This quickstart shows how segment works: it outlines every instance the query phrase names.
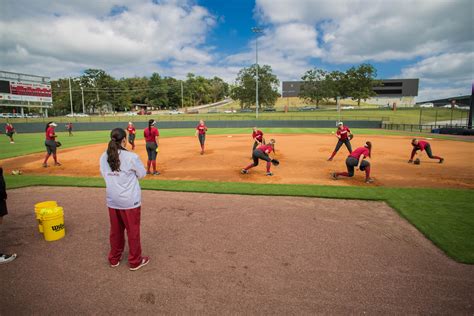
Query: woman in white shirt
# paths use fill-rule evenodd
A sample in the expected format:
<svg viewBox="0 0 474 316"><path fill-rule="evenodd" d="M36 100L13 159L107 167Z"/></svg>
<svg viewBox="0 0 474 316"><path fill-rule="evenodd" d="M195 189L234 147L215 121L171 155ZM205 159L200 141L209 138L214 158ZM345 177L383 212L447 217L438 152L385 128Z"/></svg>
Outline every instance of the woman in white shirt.
<svg viewBox="0 0 474 316"><path fill-rule="evenodd" d="M100 159L100 170L106 184L107 205L109 209L109 214L111 227L110 232L110 239L111 249L108 258L111 267L118 267L123 253L125 242L124 230L127 231L129 250L129 255L128 259L130 270L135 271L148 264L150 258L142 255L140 237L141 192L138 179L142 178L146 175L146 171L142 163L139 158L135 153L129 152L125 149L126 143L126 132L120 128L116 128L111 131L111 139L108 145L107 151L103 153Z"/></svg>

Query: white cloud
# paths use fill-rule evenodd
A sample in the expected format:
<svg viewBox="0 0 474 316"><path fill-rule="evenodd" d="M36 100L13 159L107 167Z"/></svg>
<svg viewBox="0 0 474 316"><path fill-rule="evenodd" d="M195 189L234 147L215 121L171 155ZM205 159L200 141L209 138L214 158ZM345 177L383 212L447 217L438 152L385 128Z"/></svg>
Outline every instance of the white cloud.
<svg viewBox="0 0 474 316"><path fill-rule="evenodd" d="M412 78L420 78L420 89L418 99L422 101L439 98L444 98L452 96L465 95L470 93L474 74L474 52L464 53L446 53L430 57L420 61L401 70L399 77Z"/></svg>
<svg viewBox="0 0 474 316"><path fill-rule="evenodd" d="M102 68L112 73L117 69L130 68L129 72L147 70L146 74L155 71L160 62L179 61L190 64L204 64L213 61L212 52L201 47L205 42L207 33L215 25L215 19L204 7L192 5L185 1L161 1L157 4L147 1L122 1L120 14L113 15L109 14L117 2L113 1L81 2L72 0L66 4L50 1L34 2L29 5L23 0L19 0L13 7L13 2L7 2L5 15L0 22L0 37L2 41L0 48L0 68L7 70L24 72L37 69L42 60L44 65L34 73L56 75L70 75L86 68ZM27 13L14 9L23 4ZM61 64L63 71L55 69Z"/></svg>
<svg viewBox="0 0 474 316"><path fill-rule="evenodd" d="M271 30L266 39L280 49L274 49L270 59L284 79L294 79L296 72L291 77L291 69L298 71L316 66L309 56L313 55L330 64L354 64L363 62L406 61L418 60L411 65L402 70L398 76L420 78L420 98L443 95L451 93L468 93L472 82L474 39L472 35L474 2L470 0L408 0L390 1L368 0L257 0L255 12L257 17ZM288 41L282 40L278 31L290 29L295 23L313 30L319 41ZM239 53L239 57L244 58L246 53ZM301 35L296 31L295 37Z"/></svg>
<svg viewBox="0 0 474 316"><path fill-rule="evenodd" d="M53 77L76 75L86 68L100 68L117 77L149 75L153 72L183 78L190 72L210 77L217 75L232 83L239 70L255 62L255 39L250 40L245 48L229 55L219 54L219 47L206 46L207 38L211 30L224 21L226 17L215 17L195 0L109 0L91 1L73 0L65 1L45 0L39 1L18 0L2 2L2 15L0 19L0 69L46 75ZM467 0L403 0L395 1L361 0L256 0L255 15L265 29L259 38L259 63L271 65L280 80L298 80L306 70L319 65L315 64L319 59L330 65L342 65L376 61L407 61L412 64L400 70L399 76L420 78L420 98L425 95L463 91L472 82L474 41L472 34L473 24L471 14L474 8L474 2Z"/></svg>
<svg viewBox="0 0 474 316"><path fill-rule="evenodd" d="M469 0L448 1L444 0L409 0L389 1L367 0L363 1L349 0L302 0L298 1L284 0L257 0L257 6L259 15L263 20L282 27L290 25L296 21L317 27L323 32L322 40L320 47L324 52L324 59L333 63L356 63L369 60L378 61L409 59L420 56L429 56L451 49L461 44L462 49L472 49L473 40L472 35L472 28L473 24L471 15L474 8L473 2Z"/></svg>
<svg viewBox="0 0 474 316"><path fill-rule="evenodd" d="M447 53L427 58L415 64L401 70L401 76L409 78L419 78L428 82L435 82L444 81L449 82L455 80L458 82L469 83L473 81L474 67L474 52L465 52L461 53Z"/></svg>

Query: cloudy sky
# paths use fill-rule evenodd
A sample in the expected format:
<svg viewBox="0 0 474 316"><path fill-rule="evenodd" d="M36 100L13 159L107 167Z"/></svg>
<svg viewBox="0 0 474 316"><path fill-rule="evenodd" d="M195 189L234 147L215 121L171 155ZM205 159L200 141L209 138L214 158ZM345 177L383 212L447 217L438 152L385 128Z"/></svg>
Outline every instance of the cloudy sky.
<svg viewBox="0 0 474 316"><path fill-rule="evenodd" d="M328 70L343 70L363 62L370 62L377 68L379 78L420 78L420 92L418 100L451 96L470 93L474 70L474 24L472 16L474 1L470 0L258 0L73 0L63 1L41 0L0 0L2 7L0 18L0 70L46 75L54 78L80 75L85 68L101 68L117 78L148 75L154 72L167 76L182 78L189 72L208 77L217 75L232 83L239 69L255 62L255 35L250 30L257 25L264 30L259 39L259 62L271 65L280 80L298 80L306 70L316 67Z"/></svg>

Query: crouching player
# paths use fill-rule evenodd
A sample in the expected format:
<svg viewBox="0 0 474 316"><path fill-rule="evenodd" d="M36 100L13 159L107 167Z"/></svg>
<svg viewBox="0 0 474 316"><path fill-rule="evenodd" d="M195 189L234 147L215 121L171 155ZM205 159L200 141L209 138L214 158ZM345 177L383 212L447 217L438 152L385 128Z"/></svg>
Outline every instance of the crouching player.
<svg viewBox="0 0 474 316"><path fill-rule="evenodd" d="M438 159L439 163L443 163L444 159L444 158L437 156L433 156L430 145L428 142L419 140L415 138L416 139L412 139L411 145L412 143L413 148L410 159L409 159L408 163L412 163L415 155L418 150L422 151L421 152L425 150L427 154L430 159Z"/></svg>
<svg viewBox="0 0 474 316"><path fill-rule="evenodd" d="M370 141L367 141L364 147L360 147L355 150L347 157L346 162L347 172L335 172L331 173L332 180L337 180L340 176L349 177L353 177L355 168L365 172L366 175L365 182L370 183L374 181L370 177L370 169L371 171L370 163L365 159L371 157L371 153L372 145Z"/></svg>
<svg viewBox="0 0 474 316"><path fill-rule="evenodd" d="M272 162L272 160L269 156L269 154L273 151L274 153L274 144L276 143L274 139L271 139L269 143L268 144L259 146L254 150L252 155L253 163L252 163L243 169L241 171L242 174L247 174L249 169L258 166L259 162L260 159L266 161L266 175L268 176L272 176L273 174L270 170Z"/></svg>

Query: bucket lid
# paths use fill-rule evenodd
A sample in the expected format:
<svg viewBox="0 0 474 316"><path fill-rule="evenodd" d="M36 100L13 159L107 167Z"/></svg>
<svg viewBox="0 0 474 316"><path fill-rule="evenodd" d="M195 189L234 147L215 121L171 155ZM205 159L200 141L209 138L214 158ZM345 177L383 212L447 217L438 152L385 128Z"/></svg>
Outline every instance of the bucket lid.
<svg viewBox="0 0 474 316"><path fill-rule="evenodd" d="M57 206L57 201L43 201L45 202L40 202L34 205L34 207L39 209L44 208Z"/></svg>
<svg viewBox="0 0 474 316"><path fill-rule="evenodd" d="M55 207L51 208L45 208L41 209L40 214L43 220L54 218L59 216L63 216L64 212L62 207Z"/></svg>

